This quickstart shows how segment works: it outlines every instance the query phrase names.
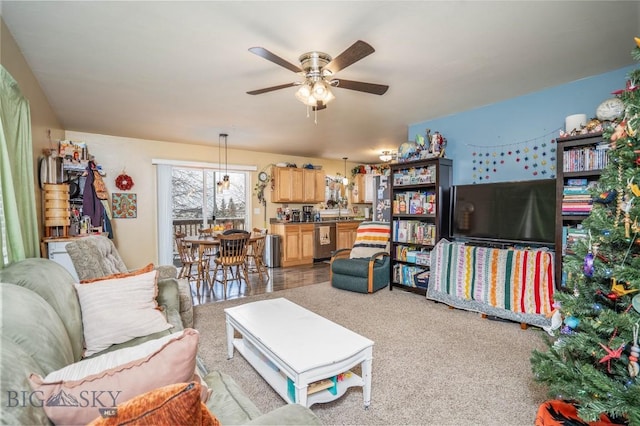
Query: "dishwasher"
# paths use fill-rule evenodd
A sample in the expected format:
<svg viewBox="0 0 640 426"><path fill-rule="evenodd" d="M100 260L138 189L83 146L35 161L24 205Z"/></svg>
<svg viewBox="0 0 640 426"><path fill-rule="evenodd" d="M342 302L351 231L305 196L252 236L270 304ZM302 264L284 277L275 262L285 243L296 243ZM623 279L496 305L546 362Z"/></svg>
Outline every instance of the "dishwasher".
<svg viewBox="0 0 640 426"><path fill-rule="evenodd" d="M330 223L321 223L323 222L314 224L314 250L313 254L314 260L322 260L331 258L333 252L336 248L336 224L332 222Z"/></svg>

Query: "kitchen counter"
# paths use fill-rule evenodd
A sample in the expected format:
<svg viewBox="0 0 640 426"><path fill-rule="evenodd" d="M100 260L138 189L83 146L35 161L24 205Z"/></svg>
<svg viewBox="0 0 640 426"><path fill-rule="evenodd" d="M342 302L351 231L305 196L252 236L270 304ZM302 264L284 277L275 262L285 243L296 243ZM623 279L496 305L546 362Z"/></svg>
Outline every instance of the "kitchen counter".
<svg viewBox="0 0 640 426"><path fill-rule="evenodd" d="M304 222L297 222L281 220L276 219L272 218L269 223L272 224L295 225L308 224L312 224L335 223L344 223L355 222L359 223L365 220L364 218L334 219L324 219L320 221Z"/></svg>
<svg viewBox="0 0 640 426"><path fill-rule="evenodd" d="M283 267L313 264L314 258L318 256L317 250L317 246L319 235L318 229L324 226L329 226L333 225L335 228L335 236L331 242L332 250L336 250L344 248L351 248L355 240L356 231L362 219L325 220L318 222L302 222L280 221L273 219L270 222L270 233L281 237L281 266ZM323 245L328 244L324 241Z"/></svg>

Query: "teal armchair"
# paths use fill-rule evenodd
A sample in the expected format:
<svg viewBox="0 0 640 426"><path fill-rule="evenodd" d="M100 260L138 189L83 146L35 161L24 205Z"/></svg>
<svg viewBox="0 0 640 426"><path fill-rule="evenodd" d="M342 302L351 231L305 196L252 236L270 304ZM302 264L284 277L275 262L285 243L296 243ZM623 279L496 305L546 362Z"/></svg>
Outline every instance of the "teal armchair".
<svg viewBox="0 0 640 426"><path fill-rule="evenodd" d="M358 228L355 242L353 247L349 249L341 249L334 252L330 263L330 282L333 287L345 290L363 293L372 293L388 286L390 277L390 258L389 253L390 225L386 222L362 222Z"/></svg>

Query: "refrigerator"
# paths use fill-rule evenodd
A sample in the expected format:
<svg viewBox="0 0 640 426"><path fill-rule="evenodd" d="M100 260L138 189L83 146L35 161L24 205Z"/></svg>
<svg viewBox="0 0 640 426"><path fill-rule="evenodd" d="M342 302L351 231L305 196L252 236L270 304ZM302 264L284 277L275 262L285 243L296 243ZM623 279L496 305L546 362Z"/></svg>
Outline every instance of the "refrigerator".
<svg viewBox="0 0 640 426"><path fill-rule="evenodd" d="M390 180L390 177L385 175L378 175L373 177L374 189L372 208L372 220L377 221L390 222L391 218Z"/></svg>

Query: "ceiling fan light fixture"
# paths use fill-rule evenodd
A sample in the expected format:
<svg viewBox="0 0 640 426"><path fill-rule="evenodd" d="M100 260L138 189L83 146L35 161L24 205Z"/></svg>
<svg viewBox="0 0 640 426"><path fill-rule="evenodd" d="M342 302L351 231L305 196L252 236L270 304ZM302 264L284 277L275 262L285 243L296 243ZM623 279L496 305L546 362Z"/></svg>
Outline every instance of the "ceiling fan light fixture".
<svg viewBox="0 0 640 426"><path fill-rule="evenodd" d="M308 100L311 95L312 89L309 83L307 82L306 82L300 86L295 95L297 99L306 104Z"/></svg>
<svg viewBox="0 0 640 426"><path fill-rule="evenodd" d="M318 81L313 84L313 95L317 100L324 101L330 92L325 82L321 80Z"/></svg>

